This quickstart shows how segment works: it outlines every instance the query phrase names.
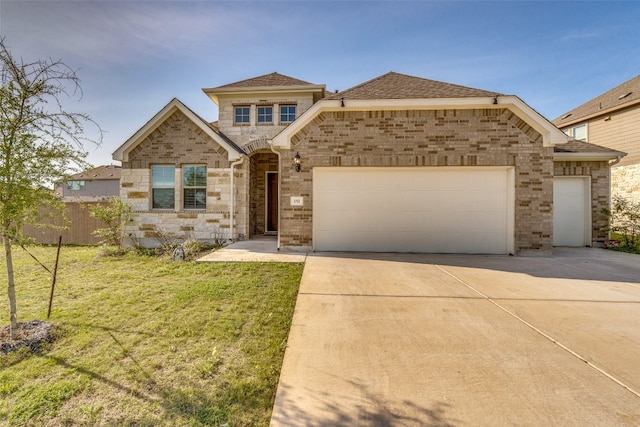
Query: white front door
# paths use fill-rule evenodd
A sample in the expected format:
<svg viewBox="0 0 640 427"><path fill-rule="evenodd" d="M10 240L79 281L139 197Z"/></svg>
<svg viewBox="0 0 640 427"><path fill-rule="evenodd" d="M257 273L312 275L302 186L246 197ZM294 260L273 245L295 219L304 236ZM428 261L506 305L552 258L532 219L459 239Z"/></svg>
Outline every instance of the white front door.
<svg viewBox="0 0 640 427"><path fill-rule="evenodd" d="M590 181L589 177L555 177L553 191L554 191L553 204L553 242L554 246L563 246L582 247L591 245L591 234Z"/></svg>

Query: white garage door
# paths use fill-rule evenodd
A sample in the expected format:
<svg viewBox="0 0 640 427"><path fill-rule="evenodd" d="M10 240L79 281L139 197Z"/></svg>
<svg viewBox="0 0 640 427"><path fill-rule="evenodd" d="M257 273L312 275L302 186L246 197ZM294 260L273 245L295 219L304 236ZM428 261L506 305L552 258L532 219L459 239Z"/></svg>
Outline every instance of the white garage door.
<svg viewBox="0 0 640 427"><path fill-rule="evenodd" d="M554 206L553 223L554 233L553 242L554 246L572 246L576 247L587 246L591 244L590 184L589 177L556 177L554 180Z"/></svg>
<svg viewBox="0 0 640 427"><path fill-rule="evenodd" d="M438 168L313 168L313 241L315 251L348 251L503 254L513 252L513 168L454 167Z"/></svg>

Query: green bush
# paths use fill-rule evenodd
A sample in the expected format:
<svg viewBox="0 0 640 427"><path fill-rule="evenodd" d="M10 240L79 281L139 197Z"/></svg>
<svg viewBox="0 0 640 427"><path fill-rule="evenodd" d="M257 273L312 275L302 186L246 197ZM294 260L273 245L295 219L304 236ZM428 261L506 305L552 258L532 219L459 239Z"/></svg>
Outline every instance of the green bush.
<svg viewBox="0 0 640 427"><path fill-rule="evenodd" d="M640 202L635 202L620 196L614 196L611 207L602 210L608 216L609 220L608 232L615 233L620 236L621 243L618 249L630 252L640 252Z"/></svg>

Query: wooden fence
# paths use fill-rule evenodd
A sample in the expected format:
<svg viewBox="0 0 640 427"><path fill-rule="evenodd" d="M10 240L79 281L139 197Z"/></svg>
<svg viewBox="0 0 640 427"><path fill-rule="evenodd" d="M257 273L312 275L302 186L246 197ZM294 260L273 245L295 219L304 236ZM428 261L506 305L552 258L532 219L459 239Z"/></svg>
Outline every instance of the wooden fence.
<svg viewBox="0 0 640 427"><path fill-rule="evenodd" d="M92 234L94 230L107 227L104 223L93 217L90 214L89 206L109 204L104 202L65 202L66 211L69 222L69 228L57 228L66 225L62 217L47 220L46 224L56 225L56 227L48 227L28 225L23 228L24 235L31 238L39 244L57 244L60 235L62 235L62 244L93 245L100 243L100 239Z"/></svg>

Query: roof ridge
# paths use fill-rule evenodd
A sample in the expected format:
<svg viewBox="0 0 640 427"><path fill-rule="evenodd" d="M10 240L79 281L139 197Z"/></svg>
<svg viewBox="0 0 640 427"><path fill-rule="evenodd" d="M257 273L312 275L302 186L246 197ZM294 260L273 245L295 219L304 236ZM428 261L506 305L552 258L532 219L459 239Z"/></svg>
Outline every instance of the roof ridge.
<svg viewBox="0 0 640 427"><path fill-rule="evenodd" d="M562 114L551 121L555 124L560 125L564 122L572 122L591 115L611 108L624 106L626 104L640 99L640 74L620 84L609 90L608 90Z"/></svg>
<svg viewBox="0 0 640 427"><path fill-rule="evenodd" d="M332 93L327 96L328 99L338 99L342 98L349 99L380 99L449 98L495 96L502 95L501 93L454 84L391 71L337 93Z"/></svg>
<svg viewBox="0 0 640 427"><path fill-rule="evenodd" d="M286 75L276 72L266 74L245 79L219 86L213 89L240 87L271 86L281 86L304 85L314 85L312 83ZM277 80L278 84L268 84L271 82L276 82ZM256 83L266 83L258 86ZM286 85L281 83L289 81Z"/></svg>

